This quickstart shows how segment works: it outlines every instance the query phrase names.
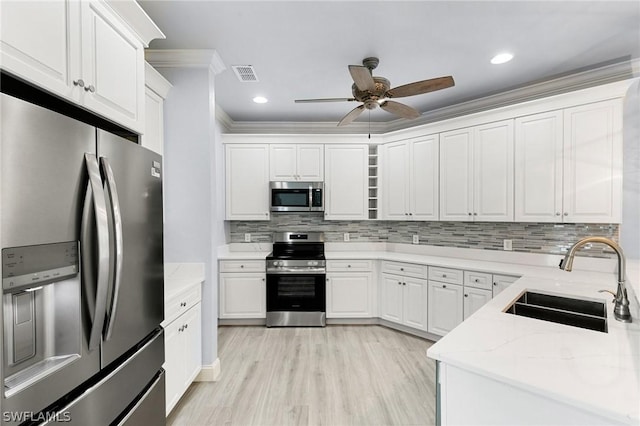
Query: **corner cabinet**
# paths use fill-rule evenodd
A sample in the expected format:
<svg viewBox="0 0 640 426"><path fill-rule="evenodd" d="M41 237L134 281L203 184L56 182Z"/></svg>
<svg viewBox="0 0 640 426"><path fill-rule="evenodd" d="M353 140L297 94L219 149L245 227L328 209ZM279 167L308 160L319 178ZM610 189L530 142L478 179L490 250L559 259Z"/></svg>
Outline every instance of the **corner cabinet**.
<svg viewBox="0 0 640 426"><path fill-rule="evenodd" d="M165 303L165 332L165 360L164 367L166 371L166 414L168 415L175 406L199 373L202 365L201 297L201 283L197 283L168 298Z"/></svg>
<svg viewBox="0 0 640 426"><path fill-rule="evenodd" d="M325 220L364 220L368 218L368 145L325 145Z"/></svg>
<svg viewBox="0 0 640 426"><path fill-rule="evenodd" d="M556 111L517 118L515 122L516 168L515 217L516 221L583 223L621 223L622 177L622 105L620 100L610 100Z"/></svg>
<svg viewBox="0 0 640 426"><path fill-rule="evenodd" d="M440 137L440 220L463 221L513 221L514 150L513 121L511 119L484 125L442 133Z"/></svg>
<svg viewBox="0 0 640 426"><path fill-rule="evenodd" d="M144 45L104 2L98 0L72 1L68 0L52 2L0 2L1 28L0 59L2 69L44 89L138 133L144 132Z"/></svg>
<svg viewBox="0 0 640 426"><path fill-rule="evenodd" d="M439 213L438 203L439 135L430 135L413 140L390 143L382 146L382 170L383 200L382 219L389 220L437 220Z"/></svg>
<svg viewBox="0 0 640 426"><path fill-rule="evenodd" d="M269 193L269 144L229 144L225 146L226 168L226 220L270 220Z"/></svg>

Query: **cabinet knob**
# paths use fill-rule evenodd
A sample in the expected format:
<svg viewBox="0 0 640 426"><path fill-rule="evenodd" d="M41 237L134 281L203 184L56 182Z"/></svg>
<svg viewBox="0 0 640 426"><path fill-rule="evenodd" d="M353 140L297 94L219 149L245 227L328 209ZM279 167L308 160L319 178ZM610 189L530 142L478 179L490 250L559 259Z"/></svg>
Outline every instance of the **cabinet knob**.
<svg viewBox="0 0 640 426"><path fill-rule="evenodd" d="M414 213L409 213L410 216L414 215L412 214Z"/></svg>
<svg viewBox="0 0 640 426"><path fill-rule="evenodd" d="M403 271L404 271L404 268L401 267L400 270Z"/></svg>
<svg viewBox="0 0 640 426"><path fill-rule="evenodd" d="M262 278L263 283L265 280L265 278Z"/></svg>
<svg viewBox="0 0 640 426"><path fill-rule="evenodd" d="M406 282L403 282L402 285L406 286Z"/></svg>
<svg viewBox="0 0 640 426"><path fill-rule="evenodd" d="M477 213L475 212L472 214L475 216L477 216Z"/></svg>
<svg viewBox="0 0 640 426"><path fill-rule="evenodd" d="M568 216L568 213L566 212L565 211L564 216Z"/></svg>
<svg viewBox="0 0 640 426"><path fill-rule="evenodd" d="M348 268L351 268L351 265L348 265Z"/></svg>
<svg viewBox="0 0 640 426"><path fill-rule="evenodd" d="M464 294L464 297L468 297L468 294Z"/></svg>
<svg viewBox="0 0 640 426"><path fill-rule="evenodd" d="M84 87L84 90L87 92L95 93L95 91L96 91L94 86L93 85L89 85L89 86Z"/></svg>
<svg viewBox="0 0 640 426"><path fill-rule="evenodd" d="M240 265L240 268L244 268L244 265Z"/></svg>
<svg viewBox="0 0 640 426"><path fill-rule="evenodd" d="M84 87L85 85L84 81L82 79L78 79L73 81L74 86Z"/></svg>
<svg viewBox="0 0 640 426"><path fill-rule="evenodd" d="M556 212L555 214L556 216L560 216L560 212Z"/></svg>
<svg viewBox="0 0 640 426"><path fill-rule="evenodd" d="M265 216L268 216L268 212L265 212Z"/></svg>
<svg viewBox="0 0 640 426"><path fill-rule="evenodd" d="M446 288L446 285L444 284L443 283L442 288Z"/></svg>
<svg viewBox="0 0 640 426"><path fill-rule="evenodd" d="M402 282L398 282L398 285L402 285Z"/></svg>
<svg viewBox="0 0 640 426"><path fill-rule="evenodd" d="M467 214L470 216L473 214L470 212Z"/></svg>
<svg viewBox="0 0 640 426"><path fill-rule="evenodd" d="M480 280L476 278L475 280L474 278L474 282L478 283L479 281Z"/></svg>
<svg viewBox="0 0 640 426"><path fill-rule="evenodd" d="M178 332L182 332L184 329L185 328L181 327L178 329Z"/></svg>
<svg viewBox="0 0 640 426"><path fill-rule="evenodd" d="M184 329L187 329L188 328L188 324L185 324L184 327Z"/></svg>
<svg viewBox="0 0 640 426"><path fill-rule="evenodd" d="M445 278L448 276L445 274L443 274L442 277Z"/></svg>
<svg viewBox="0 0 640 426"><path fill-rule="evenodd" d="M496 286L498 285L497 282L494 282L493 285Z"/></svg>

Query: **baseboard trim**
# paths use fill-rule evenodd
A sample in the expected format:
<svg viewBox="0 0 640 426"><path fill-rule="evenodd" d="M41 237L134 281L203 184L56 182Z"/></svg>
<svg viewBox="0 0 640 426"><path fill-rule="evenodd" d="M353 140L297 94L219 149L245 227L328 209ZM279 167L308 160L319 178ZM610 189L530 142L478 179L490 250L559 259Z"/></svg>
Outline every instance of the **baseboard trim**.
<svg viewBox="0 0 640 426"><path fill-rule="evenodd" d="M221 372L220 361L217 357L213 364L209 365L204 365L199 373L196 377L194 381L197 382L205 382L218 381L220 377Z"/></svg>

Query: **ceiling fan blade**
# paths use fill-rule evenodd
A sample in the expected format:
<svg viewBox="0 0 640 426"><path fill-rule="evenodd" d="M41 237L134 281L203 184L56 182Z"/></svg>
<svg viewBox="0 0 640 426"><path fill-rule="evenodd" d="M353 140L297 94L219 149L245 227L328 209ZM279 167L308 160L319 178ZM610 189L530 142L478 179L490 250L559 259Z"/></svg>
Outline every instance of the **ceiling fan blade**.
<svg viewBox="0 0 640 426"><path fill-rule="evenodd" d="M349 71L358 89L362 91L373 91L375 88L375 83L370 71L367 67L363 66L353 65L349 65Z"/></svg>
<svg viewBox="0 0 640 426"><path fill-rule="evenodd" d="M364 105L361 105L355 108L343 117L342 119L338 124L338 126L342 126L346 125L350 123L354 120L362 113L364 109Z"/></svg>
<svg viewBox="0 0 640 426"><path fill-rule="evenodd" d="M417 118L422 114L413 108L401 103L392 101L386 101L379 105L384 110L391 113L406 119L413 119Z"/></svg>
<svg viewBox="0 0 640 426"><path fill-rule="evenodd" d="M355 98L323 98L319 99L298 99L293 101L296 103L309 103L328 102L336 102L351 101L355 101Z"/></svg>
<svg viewBox="0 0 640 426"><path fill-rule="evenodd" d="M435 78L411 83L393 88L386 92L386 97L393 98L410 96L422 94L447 88L454 86L455 84L452 76L447 76L445 77Z"/></svg>

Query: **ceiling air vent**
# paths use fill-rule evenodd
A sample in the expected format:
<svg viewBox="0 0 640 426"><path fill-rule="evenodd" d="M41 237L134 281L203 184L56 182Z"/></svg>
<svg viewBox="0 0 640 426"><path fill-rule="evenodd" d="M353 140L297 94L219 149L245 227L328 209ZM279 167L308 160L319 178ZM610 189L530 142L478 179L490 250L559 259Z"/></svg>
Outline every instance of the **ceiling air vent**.
<svg viewBox="0 0 640 426"><path fill-rule="evenodd" d="M252 65L234 65L232 67L236 75L241 82L258 82L258 78Z"/></svg>

